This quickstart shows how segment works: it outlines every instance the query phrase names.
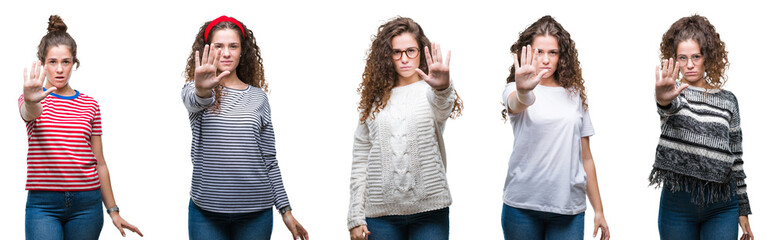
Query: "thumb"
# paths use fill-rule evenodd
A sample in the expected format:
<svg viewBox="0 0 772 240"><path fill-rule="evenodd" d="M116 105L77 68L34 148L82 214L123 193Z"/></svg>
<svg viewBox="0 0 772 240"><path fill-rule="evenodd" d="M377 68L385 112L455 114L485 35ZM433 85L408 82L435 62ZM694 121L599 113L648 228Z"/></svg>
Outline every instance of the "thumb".
<svg viewBox="0 0 772 240"><path fill-rule="evenodd" d="M548 71L549 70L545 69L543 70L536 76L539 80L540 82L543 77Z"/></svg>
<svg viewBox="0 0 772 240"><path fill-rule="evenodd" d="M48 89L43 93L43 97L47 96L54 91L58 89L56 87L52 87Z"/></svg>
<svg viewBox="0 0 772 240"><path fill-rule="evenodd" d="M601 226L597 224L596 224L594 228L593 237L596 237L598 230Z"/></svg>
<svg viewBox="0 0 772 240"><path fill-rule="evenodd" d="M419 74L420 77L424 80L430 79L428 78L430 77L419 68L416 68L416 73Z"/></svg>
<svg viewBox="0 0 772 240"><path fill-rule="evenodd" d="M223 72L215 78L215 82L219 82L221 79L230 74L230 71L225 71Z"/></svg>
<svg viewBox="0 0 772 240"><path fill-rule="evenodd" d="M677 93L679 93L679 94L690 85L686 84L683 84L677 89Z"/></svg>

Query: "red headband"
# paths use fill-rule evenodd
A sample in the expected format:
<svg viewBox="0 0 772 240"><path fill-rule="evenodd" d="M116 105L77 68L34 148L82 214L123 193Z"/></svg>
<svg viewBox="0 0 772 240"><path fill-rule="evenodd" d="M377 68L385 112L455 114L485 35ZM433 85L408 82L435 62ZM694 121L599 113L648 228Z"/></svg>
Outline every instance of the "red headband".
<svg viewBox="0 0 772 240"><path fill-rule="evenodd" d="M215 19L208 24L206 29L204 33L204 38L205 42L206 42L211 29L216 25L221 22L229 22L233 23L240 28L242 33L242 37L246 36L245 35L243 26L236 20L230 17L224 15Z"/></svg>

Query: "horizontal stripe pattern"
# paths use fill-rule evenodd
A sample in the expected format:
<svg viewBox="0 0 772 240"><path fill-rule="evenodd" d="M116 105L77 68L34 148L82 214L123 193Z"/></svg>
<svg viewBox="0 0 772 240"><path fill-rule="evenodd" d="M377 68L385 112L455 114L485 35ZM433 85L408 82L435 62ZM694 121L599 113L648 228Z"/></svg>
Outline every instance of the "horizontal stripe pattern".
<svg viewBox="0 0 772 240"><path fill-rule="evenodd" d="M655 164L650 178L653 184L677 185L685 181L702 187L728 185L734 186L735 193L739 195L739 207L741 216L751 214L747 193L747 189L743 168L742 131L740 125L739 105L734 94L725 90L707 90L690 86L667 106L658 106L658 112L660 116L662 134L657 148ZM729 199L725 196L716 196L720 199Z"/></svg>
<svg viewBox="0 0 772 240"><path fill-rule="evenodd" d="M76 97L61 98L53 94L47 96L41 102L43 110L39 117L26 123L28 138L27 171L26 190L63 191L85 191L97 189L101 186L96 168L97 162L91 147L91 137L102 135L101 113L97 101L91 97L76 91ZM25 103L23 94L18 100L19 108Z"/></svg>
<svg viewBox="0 0 772 240"><path fill-rule="evenodd" d="M205 99L195 95L195 88L191 81L182 88L182 99L188 111L192 132L191 157L193 164L193 171L191 189L191 197L197 206L208 211L222 213L243 213L264 210L275 206L278 210L290 205L284 188L276 156L274 135L267 96L262 89L249 86L244 90L224 88L219 111L215 113L208 109L214 102L213 97Z"/></svg>

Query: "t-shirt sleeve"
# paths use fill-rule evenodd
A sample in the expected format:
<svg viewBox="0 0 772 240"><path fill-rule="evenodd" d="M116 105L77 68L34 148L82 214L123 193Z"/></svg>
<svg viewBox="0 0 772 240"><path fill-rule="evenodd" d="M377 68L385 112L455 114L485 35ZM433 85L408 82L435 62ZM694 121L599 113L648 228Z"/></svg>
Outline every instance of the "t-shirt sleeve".
<svg viewBox="0 0 772 240"><path fill-rule="evenodd" d="M586 137L591 136L595 134L594 128L590 117L589 110L585 109L583 112L582 117L581 136L582 137Z"/></svg>
<svg viewBox="0 0 772 240"><path fill-rule="evenodd" d="M92 130L91 135L94 136L101 136L102 134L101 112L100 108L98 104L99 103L95 103L95 113L94 118L92 122Z"/></svg>
<svg viewBox="0 0 772 240"><path fill-rule="evenodd" d="M508 98L512 93L516 91L516 83L514 82L510 82L506 84L506 85L502 95L502 100L506 110L508 111L509 108L508 103Z"/></svg>

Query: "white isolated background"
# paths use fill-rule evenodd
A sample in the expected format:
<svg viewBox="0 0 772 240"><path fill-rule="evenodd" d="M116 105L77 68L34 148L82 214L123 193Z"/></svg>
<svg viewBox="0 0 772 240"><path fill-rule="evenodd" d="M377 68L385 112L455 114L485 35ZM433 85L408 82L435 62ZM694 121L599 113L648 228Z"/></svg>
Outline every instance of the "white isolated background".
<svg viewBox="0 0 772 240"><path fill-rule="evenodd" d="M591 140L605 212L614 239L658 239L657 220L660 190L647 185L660 128L653 97L654 73L661 36L676 19L696 13L707 16L716 27L730 54L729 80L725 87L737 94L741 109L748 190L754 214L749 218L758 239L770 237L770 168L767 139L772 133L768 120L770 83L767 60L772 54L765 41L772 38L765 27L771 22L766 8L738 1L536 2L512 1L479 1L459 3L412 1L254 1L188 2L140 1L109 2L12 1L0 9L2 26L0 72L4 88L0 88L0 127L2 131L0 205L3 239L23 239L27 142L24 124L18 115L17 100L22 91L22 70L34 61L38 42L45 33L49 14L61 15L79 46L78 56L83 66L72 74L70 85L100 101L104 125L104 150L121 215L142 230L146 239L185 239L187 235L187 211L192 168L189 153L191 135L187 115L180 99L184 68L194 37L202 23L224 14L237 18L254 31L263 56L270 93L279 163L295 217L306 227L312 239L347 239L346 219L349 199L349 179L353 135L357 120L358 88L367 51L378 26L397 15L410 17L420 23L431 40L442 44L442 51L452 50L451 76L465 106L462 118L448 122L445 133L448 160L448 178L454 202L450 208L451 239L502 239L500 221L502 191L513 137L510 125L501 119L501 95L512 59L508 49L526 27L543 15L551 14L570 32L578 50L596 134ZM278 214L274 213L274 239L291 239ZM107 217L101 238L122 239ZM591 239L593 218L592 209L587 208L585 238ZM140 238L130 233L126 239Z"/></svg>

